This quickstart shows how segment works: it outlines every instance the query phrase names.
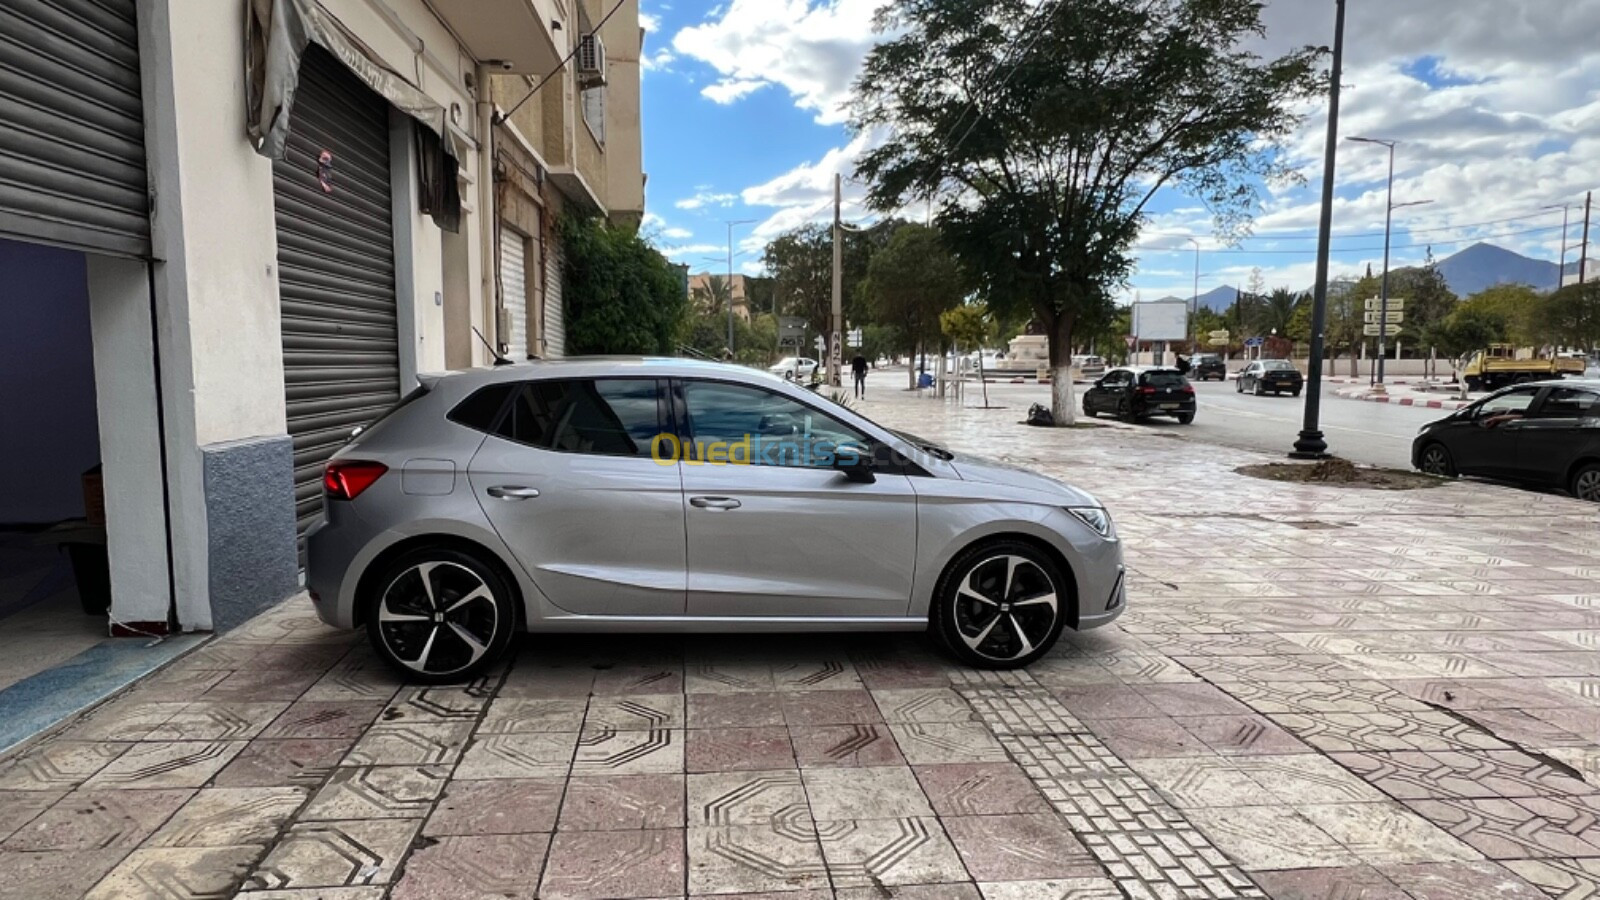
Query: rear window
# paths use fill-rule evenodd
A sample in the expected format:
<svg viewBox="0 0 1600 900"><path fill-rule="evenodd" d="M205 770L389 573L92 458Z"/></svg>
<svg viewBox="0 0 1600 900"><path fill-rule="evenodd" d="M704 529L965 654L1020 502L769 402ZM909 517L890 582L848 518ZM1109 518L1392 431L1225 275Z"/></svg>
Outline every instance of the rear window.
<svg viewBox="0 0 1600 900"><path fill-rule="evenodd" d="M652 379L577 379L535 381L519 385L508 412L500 422L497 433L511 440L539 448L561 452L616 456L650 456L653 439L661 432L657 382Z"/></svg>
<svg viewBox="0 0 1600 900"><path fill-rule="evenodd" d="M1261 364L1266 371L1293 371L1294 367L1287 361L1277 360L1279 361L1265 361Z"/></svg>
<svg viewBox="0 0 1600 900"><path fill-rule="evenodd" d="M457 405L447 416L449 420L478 431L493 432L507 398L517 385L508 383L488 386L477 391Z"/></svg>
<svg viewBox="0 0 1600 900"><path fill-rule="evenodd" d="M1186 378L1178 372L1168 371L1145 372L1141 377L1142 384L1155 387L1179 387L1187 384Z"/></svg>

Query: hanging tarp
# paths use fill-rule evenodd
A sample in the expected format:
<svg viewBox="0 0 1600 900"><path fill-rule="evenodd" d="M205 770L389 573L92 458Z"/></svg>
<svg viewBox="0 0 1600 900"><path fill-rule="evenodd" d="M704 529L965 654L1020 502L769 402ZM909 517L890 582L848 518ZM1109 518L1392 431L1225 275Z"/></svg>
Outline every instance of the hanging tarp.
<svg viewBox="0 0 1600 900"><path fill-rule="evenodd" d="M439 154L422 154L418 163L435 169L423 173L422 182L443 185L456 178L462 155L443 106L393 73L313 0L250 0L246 26L247 130L258 153L279 161L284 155L303 54L311 41L323 47L377 94L427 129L438 141ZM460 198L447 189L439 191L427 211L441 227L454 231L460 218Z"/></svg>

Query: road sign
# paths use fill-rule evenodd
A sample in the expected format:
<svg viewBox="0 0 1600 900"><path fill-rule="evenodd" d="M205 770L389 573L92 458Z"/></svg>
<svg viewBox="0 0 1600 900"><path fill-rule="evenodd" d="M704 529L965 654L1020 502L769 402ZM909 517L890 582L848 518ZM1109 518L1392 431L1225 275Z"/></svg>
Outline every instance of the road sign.
<svg viewBox="0 0 1600 900"><path fill-rule="evenodd" d="M816 351L819 355L823 353L826 347L825 339L820 335L815 338L813 343Z"/></svg>
<svg viewBox="0 0 1600 900"><path fill-rule="evenodd" d="M1373 323L1364 325L1363 334L1366 336L1380 336L1380 325L1376 323ZM1401 330L1398 324L1391 323L1383 327L1383 336L1387 337L1391 337L1397 334Z"/></svg>
<svg viewBox="0 0 1600 900"><path fill-rule="evenodd" d="M860 328L850 329L847 335L848 345L853 348L859 348L862 344L862 331Z"/></svg>
<svg viewBox="0 0 1600 900"><path fill-rule="evenodd" d="M1365 310L1370 311L1381 311L1384 305L1381 297L1374 297L1365 299ZM1403 309L1405 302L1404 298L1390 297L1386 303L1390 312Z"/></svg>
<svg viewBox="0 0 1600 900"><path fill-rule="evenodd" d="M1265 338L1257 336L1248 339L1244 342L1244 346L1252 348L1263 346L1265 342Z"/></svg>
<svg viewBox="0 0 1600 900"><path fill-rule="evenodd" d="M1229 343L1229 339L1225 337L1220 338L1216 337L1212 337L1208 339L1208 344L1213 347L1226 347Z"/></svg>
<svg viewBox="0 0 1600 900"><path fill-rule="evenodd" d="M1402 323L1404 319L1404 315L1402 311L1398 310L1390 310L1387 314L1386 322L1392 325ZM1369 324L1377 324L1384 315L1382 312L1368 310L1364 314L1364 321Z"/></svg>
<svg viewBox="0 0 1600 900"><path fill-rule="evenodd" d="M786 339L795 340L803 337L805 331L806 321L801 317L785 316L778 319L778 335L780 339Z"/></svg>
<svg viewBox="0 0 1600 900"><path fill-rule="evenodd" d="M1125 337L1125 343L1128 349L1133 349L1137 343L1137 338L1131 335Z"/></svg>
<svg viewBox="0 0 1600 900"><path fill-rule="evenodd" d="M1227 341L1230 336L1230 332L1227 330L1216 330L1209 332L1208 337L1215 341Z"/></svg>

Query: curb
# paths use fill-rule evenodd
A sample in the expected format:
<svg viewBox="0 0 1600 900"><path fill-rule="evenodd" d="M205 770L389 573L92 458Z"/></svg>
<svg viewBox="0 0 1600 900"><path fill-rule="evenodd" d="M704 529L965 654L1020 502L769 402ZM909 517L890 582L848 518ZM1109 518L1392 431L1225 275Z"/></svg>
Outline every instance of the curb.
<svg viewBox="0 0 1600 900"><path fill-rule="evenodd" d="M1329 377L1325 376L1323 380L1327 383L1338 384L1371 384L1371 378L1367 377L1358 377L1354 378L1346 377ZM1384 383L1392 385L1403 385L1417 383L1415 379L1398 379L1386 378Z"/></svg>
<svg viewBox="0 0 1600 900"><path fill-rule="evenodd" d="M1364 390L1339 390L1334 393L1342 398L1368 402L1387 403L1393 405L1446 410L1455 410L1470 405L1473 401L1432 399L1384 394L1380 395Z"/></svg>

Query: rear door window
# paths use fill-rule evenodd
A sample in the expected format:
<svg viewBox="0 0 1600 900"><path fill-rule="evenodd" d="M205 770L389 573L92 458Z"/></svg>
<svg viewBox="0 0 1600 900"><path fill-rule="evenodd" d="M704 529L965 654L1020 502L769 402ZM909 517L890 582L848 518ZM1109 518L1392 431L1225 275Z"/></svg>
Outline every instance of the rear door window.
<svg viewBox="0 0 1600 900"><path fill-rule="evenodd" d="M1536 415L1540 418L1584 419L1600 416L1600 394L1591 391L1573 388L1553 388L1542 403Z"/></svg>
<svg viewBox="0 0 1600 900"><path fill-rule="evenodd" d="M538 448L560 452L615 456L650 456L653 439L664 430L661 421L659 387L655 379L549 379L519 384L497 431L502 437Z"/></svg>

